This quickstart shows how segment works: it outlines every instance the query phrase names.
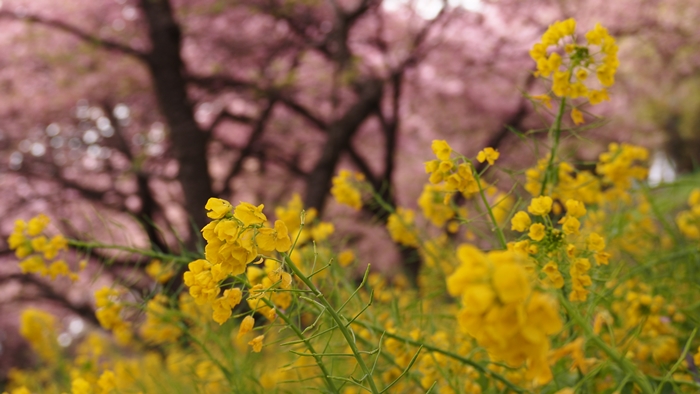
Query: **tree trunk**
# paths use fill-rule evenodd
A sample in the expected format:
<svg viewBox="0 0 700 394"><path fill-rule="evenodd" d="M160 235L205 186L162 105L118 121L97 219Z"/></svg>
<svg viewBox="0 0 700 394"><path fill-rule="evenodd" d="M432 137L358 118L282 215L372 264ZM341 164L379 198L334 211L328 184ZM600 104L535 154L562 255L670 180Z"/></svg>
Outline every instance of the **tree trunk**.
<svg viewBox="0 0 700 394"><path fill-rule="evenodd" d="M326 197L331 185L331 180L335 172L336 167L341 155L348 147L352 137L362 124L373 112L380 102L382 95L382 82L378 80L368 80L360 85L358 101L340 118L332 122L328 127L328 138L325 143L321 157L317 162L307 178L305 201L305 208L315 208L322 214Z"/></svg>
<svg viewBox="0 0 700 394"><path fill-rule="evenodd" d="M213 195L206 154L208 135L196 124L192 103L188 100L184 71L184 66L181 56L181 31L174 18L172 9L168 0L141 0L140 4L146 18L152 47L147 63L152 78L159 107L169 126L171 141L175 156L179 164L178 180L183 190L185 210L199 229L207 223L204 207L209 197Z"/></svg>

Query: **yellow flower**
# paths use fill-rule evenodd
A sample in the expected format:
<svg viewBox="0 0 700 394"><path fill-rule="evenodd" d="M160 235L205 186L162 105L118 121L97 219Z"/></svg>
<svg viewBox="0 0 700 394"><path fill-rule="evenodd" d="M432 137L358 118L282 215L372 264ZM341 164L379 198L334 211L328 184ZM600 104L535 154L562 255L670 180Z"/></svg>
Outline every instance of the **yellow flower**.
<svg viewBox="0 0 700 394"><path fill-rule="evenodd" d="M575 108L571 110L571 117L575 124L575 125L579 125L584 123L584 119L583 114L582 112Z"/></svg>
<svg viewBox="0 0 700 394"><path fill-rule="evenodd" d="M115 373L109 370L105 370L101 375L97 382L100 389L100 394L110 394L113 390L117 388L116 382L116 378Z"/></svg>
<svg viewBox="0 0 700 394"><path fill-rule="evenodd" d="M259 353L262 350L264 335L261 335L256 337L248 343L252 348L253 352Z"/></svg>
<svg viewBox="0 0 700 394"><path fill-rule="evenodd" d="M71 386L71 393L74 394L90 394L93 392L90 384L84 379L79 377L73 380Z"/></svg>
<svg viewBox="0 0 700 394"><path fill-rule="evenodd" d="M570 18L563 21L559 22L558 27L562 36L566 36L573 35L575 31L576 25L576 21L572 18Z"/></svg>
<svg viewBox="0 0 700 394"><path fill-rule="evenodd" d="M502 302L507 304L513 302L523 300L530 294L530 286L525 269L519 264L512 262L511 263L501 264L494 270L493 277L493 284L499 298Z"/></svg>
<svg viewBox="0 0 700 394"><path fill-rule="evenodd" d="M544 57L539 59L537 62L537 71L535 76L540 75L544 77L549 77L553 72L557 72L562 63L562 57L557 53L552 53L549 58Z"/></svg>
<svg viewBox="0 0 700 394"><path fill-rule="evenodd" d="M320 222L314 226L311 230L311 236L315 242L320 242L326 240L329 236L333 234L335 230L333 223L327 222Z"/></svg>
<svg viewBox="0 0 700 394"><path fill-rule="evenodd" d="M438 169L439 171L445 173L450 171L454 167L454 163L453 162L448 160L449 161L443 161L439 163Z"/></svg>
<svg viewBox="0 0 700 394"><path fill-rule="evenodd" d="M567 96L569 93L571 88L570 81L570 77L571 75L569 71L556 71L553 76L553 83L552 90L554 94L560 97Z"/></svg>
<svg viewBox="0 0 700 394"><path fill-rule="evenodd" d="M392 213L388 218L386 226L392 239L396 242L402 245L414 247L418 247L418 242L413 225L415 218L415 214L414 210L398 207L396 213Z"/></svg>
<svg viewBox="0 0 700 394"><path fill-rule="evenodd" d="M487 147L479 152L477 156L477 160L481 163L485 162L483 161L488 161L489 165L493 165L500 155L500 153L492 148L493 147Z"/></svg>
<svg viewBox="0 0 700 394"><path fill-rule="evenodd" d="M531 98L540 102L547 107L547 108L552 109L552 105L551 98L548 94L543 94L541 95L537 95L531 96Z"/></svg>
<svg viewBox="0 0 700 394"><path fill-rule="evenodd" d="M596 233L591 233L588 238L587 241L587 245L589 250L595 251L597 252L602 251L605 247L605 239Z"/></svg>
<svg viewBox="0 0 700 394"><path fill-rule="evenodd" d="M50 264L47 270L47 274L51 277L51 280L55 280L59 276L70 276L71 272L67 264L64 260L57 260Z"/></svg>
<svg viewBox="0 0 700 394"><path fill-rule="evenodd" d="M277 220L275 223L274 229L270 228L260 228L258 234L256 237L256 243L259 248L265 251L272 251L276 250L279 252L285 252L291 248L292 243L285 223L281 220Z"/></svg>
<svg viewBox="0 0 700 394"><path fill-rule="evenodd" d="M249 203L245 202L241 202L234 210L234 217L242 222L245 227L252 225L260 225L267 221L266 217L262 211L265 205L261 204L257 207Z"/></svg>
<svg viewBox="0 0 700 394"><path fill-rule="evenodd" d="M357 173L353 176L352 172L345 170L341 170L337 176L333 178L332 183L331 193L339 203L348 205L358 211L362 206L362 197L360 192L353 183L353 178L359 181L361 177ZM436 171L433 175L442 173Z"/></svg>
<svg viewBox="0 0 700 394"><path fill-rule="evenodd" d="M63 236L59 234L51 238L48 244L44 246L43 252L45 258L50 260L55 258L60 251L67 251L68 241Z"/></svg>
<svg viewBox="0 0 700 394"><path fill-rule="evenodd" d="M343 250L338 256L338 262L341 267L346 267L350 265L355 259L355 255L352 250Z"/></svg>
<svg viewBox="0 0 700 394"><path fill-rule="evenodd" d="M589 101L592 105L596 105L602 102L603 101L609 101L610 99L608 94L606 90L604 89L598 90L594 90L590 89L588 93L588 97Z"/></svg>
<svg viewBox="0 0 700 394"><path fill-rule="evenodd" d="M244 335L251 331L254 325L255 321L255 320L252 316L248 315L243 319L243 320L240 325L238 335L237 333L237 338L241 338Z"/></svg>
<svg viewBox="0 0 700 394"><path fill-rule="evenodd" d="M601 26L598 22L591 31L587 32L585 36L589 44L596 45L600 45L605 37L609 35L607 29Z"/></svg>
<svg viewBox="0 0 700 394"><path fill-rule="evenodd" d="M695 188L697 189L692 190L688 198L687 204L692 208L693 207L700 206L700 188Z"/></svg>
<svg viewBox="0 0 700 394"><path fill-rule="evenodd" d="M21 386L21 387L13 389L8 393L7 392L3 392L3 394L32 394L30 390L25 387L27 386Z"/></svg>
<svg viewBox="0 0 700 394"><path fill-rule="evenodd" d="M476 284L466 288L462 296L462 303L467 306L475 313L480 314L486 312L491 306L496 298L496 294L491 286L484 284Z"/></svg>
<svg viewBox="0 0 700 394"><path fill-rule="evenodd" d="M515 214L511 220L511 230L522 232L526 231L530 227L531 223L531 218L525 211L520 211Z"/></svg>
<svg viewBox="0 0 700 394"><path fill-rule="evenodd" d="M545 236L545 227L543 224L539 223L535 223L530 226L529 232L528 236L535 241L541 241Z"/></svg>
<svg viewBox="0 0 700 394"><path fill-rule="evenodd" d="M153 279L157 282L162 284L167 282L174 274L174 271L171 266L164 266L160 260L155 259L150 262L146 267L146 273Z"/></svg>
<svg viewBox="0 0 700 394"><path fill-rule="evenodd" d="M449 161L452 150L448 143L444 140L433 140L431 147L434 153L440 161Z"/></svg>
<svg viewBox="0 0 700 394"><path fill-rule="evenodd" d="M567 216L561 220L563 220L563 223L562 230L566 235L579 234L580 224L579 220L572 216Z"/></svg>
<svg viewBox="0 0 700 394"><path fill-rule="evenodd" d="M567 215L572 217L579 218L585 215L587 211L586 210L584 203L577 200L568 199L565 204L567 212Z"/></svg>
<svg viewBox="0 0 700 394"><path fill-rule="evenodd" d="M27 227L27 234L32 237L38 236L45 228L50 222L50 220L47 216L43 214L39 214L39 215L29 220Z"/></svg>
<svg viewBox="0 0 700 394"><path fill-rule="evenodd" d="M207 212L207 216L212 219L220 219L224 217L231 212L232 205L227 201L222 199L216 198L209 198L204 208L210 212Z"/></svg>
<svg viewBox="0 0 700 394"><path fill-rule="evenodd" d="M530 54L533 60L537 61L547 56L547 46L541 43L536 43L530 51Z"/></svg>
<svg viewBox="0 0 700 394"><path fill-rule="evenodd" d="M432 161L425 162L424 165L426 174L431 174L438 170L440 162L442 161L438 160L430 160Z"/></svg>
<svg viewBox="0 0 700 394"><path fill-rule="evenodd" d="M551 210L553 202L552 198L548 196L543 196L532 199L531 203L528 207L528 212L536 216L543 216L549 213Z"/></svg>
<svg viewBox="0 0 700 394"><path fill-rule="evenodd" d="M558 269L558 265L551 261L545 265L541 270L546 274L548 278L552 283L555 288L562 288L564 285L564 281L563 277Z"/></svg>
<svg viewBox="0 0 700 394"><path fill-rule="evenodd" d="M604 252L598 252L594 255L597 265L608 265L609 263L609 258L612 256L608 253Z"/></svg>

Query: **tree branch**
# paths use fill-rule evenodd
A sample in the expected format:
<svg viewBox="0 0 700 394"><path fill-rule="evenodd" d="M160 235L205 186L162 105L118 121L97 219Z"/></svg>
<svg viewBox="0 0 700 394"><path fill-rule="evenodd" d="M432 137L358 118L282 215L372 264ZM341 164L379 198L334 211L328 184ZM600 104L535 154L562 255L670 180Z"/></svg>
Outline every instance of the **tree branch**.
<svg viewBox="0 0 700 394"><path fill-rule="evenodd" d="M225 120L230 120L235 122L248 124L253 123L253 119L247 116L243 115L239 115L233 114L225 109L219 113L209 127L208 130L209 133L213 132L215 128Z"/></svg>
<svg viewBox="0 0 700 394"><path fill-rule="evenodd" d="M5 10L0 12L0 18L25 21L39 24L59 30L70 34L94 45L130 56L144 62L148 62L150 54L142 52L126 45L115 41L100 38L83 31L76 27L61 21L45 18L37 15L25 14Z"/></svg>
<svg viewBox="0 0 700 394"><path fill-rule="evenodd" d="M267 122L272 113L276 101L274 99L269 101L267 105L255 123L247 144L241 149L240 154L235 164L232 166L230 171L225 178L224 187L221 193L222 196L229 196L232 192L231 182L241 171L246 158L252 153L255 145L262 136Z"/></svg>

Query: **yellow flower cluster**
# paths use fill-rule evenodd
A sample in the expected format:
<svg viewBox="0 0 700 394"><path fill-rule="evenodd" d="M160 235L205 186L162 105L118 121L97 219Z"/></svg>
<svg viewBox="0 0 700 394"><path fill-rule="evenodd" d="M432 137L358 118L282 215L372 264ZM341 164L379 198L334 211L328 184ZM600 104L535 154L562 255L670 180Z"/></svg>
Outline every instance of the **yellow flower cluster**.
<svg viewBox="0 0 700 394"><path fill-rule="evenodd" d="M49 238L42 233L51 220L46 216L41 214L27 221L16 219L14 229L8 239L9 249L14 250L17 257L24 260L20 261L19 266L23 273L36 273L40 275L49 277L53 280L60 276L65 276L74 281L78 278L77 272L72 272L64 259L55 260L59 253L67 251L68 244L66 239L59 234Z"/></svg>
<svg viewBox="0 0 700 394"><path fill-rule="evenodd" d="M608 151L600 154L595 173L585 170L578 170L573 166L566 162L559 163L556 169L556 183L549 183L548 194L554 199L565 200L572 199L579 200L586 204L597 204L620 201L629 202L630 196L629 192L633 182L645 180L649 172L645 165L648 159L648 150L642 147L626 144L610 143ZM525 189L534 196L539 196L546 169L549 161L549 157L538 161L536 166L527 170L525 174L526 178Z"/></svg>
<svg viewBox="0 0 700 394"><path fill-rule="evenodd" d="M604 251L605 247L605 239L595 232L591 232L584 238L581 232L581 218L586 215L587 211L583 202L571 198L565 202L566 214L558 221L562 228L555 228L548 216L552 210L554 200L548 196L533 198L528 208L528 212L536 217L539 222L533 224L533 219L524 211L517 212L511 219L511 230L522 232L528 231L528 240L510 243L508 248L532 255L539 261L548 261L542 268L542 272L546 275L549 284L556 288L563 288L565 284L565 279L560 270L560 266L569 266L569 278L571 282L569 297L570 301L586 301L589 293L588 287L592 286L592 279L588 273L591 267L590 258L595 258L597 265L607 265L611 254Z"/></svg>
<svg viewBox="0 0 700 394"><path fill-rule="evenodd" d="M654 295L650 286L633 279L621 283L613 292L614 301L611 306L611 311L617 318L615 322L610 319L606 322L612 327L610 333L602 333L602 338L612 344L615 338L620 338L615 345L627 352L627 357L637 360L643 367L646 373L657 373L660 365L675 362L680 354L675 324L685 322L685 317L676 306L669 302L661 295ZM636 335L624 335L634 330ZM607 315L611 314L607 311L603 311Z"/></svg>
<svg viewBox="0 0 700 394"><path fill-rule="evenodd" d="M595 171L602 177L603 183L612 186L616 195L627 195L626 191L630 189L634 180L641 181L646 179L648 175L648 169L644 166L639 164L647 161L649 156L647 148L625 144L610 143L608 151L601 154Z"/></svg>
<svg viewBox="0 0 700 394"><path fill-rule="evenodd" d="M146 307L146 319L140 329L141 337L147 341L155 344L174 343L182 336L182 330L178 327L179 317L169 307L169 300L164 294L157 294L154 298L147 302Z"/></svg>
<svg viewBox="0 0 700 394"><path fill-rule="evenodd" d="M286 206L279 206L275 208L275 216L286 225L291 238L295 238L298 246L305 244L311 239L317 242L323 242L336 231L333 223L317 220L317 211L314 207L304 211L303 203L299 194L295 193ZM302 227L302 215L304 219L304 224Z"/></svg>
<svg viewBox="0 0 700 394"><path fill-rule="evenodd" d="M564 21L557 22L551 25L543 35L540 42L535 44L529 54L537 64L536 76L551 77L553 82L552 91L557 97L568 97L573 99L584 97L593 105L609 99L607 88L614 84L614 76L619 65L617 56L618 48L614 40L599 23L585 35L587 43L581 44L577 43L575 34L576 24L575 20L571 18ZM595 90L587 80L590 73L595 73L601 86ZM551 102L548 94L534 97L546 103ZM580 112L571 114L576 122L582 122L582 116ZM556 47L550 54L550 47ZM556 51L560 47L564 51Z"/></svg>
<svg viewBox="0 0 700 394"><path fill-rule="evenodd" d="M341 170L337 176L333 178L332 183L331 193L339 203L347 205L358 211L362 206L362 196L357 184L359 182L364 181L364 176L359 173L353 173L347 170Z"/></svg>
<svg viewBox="0 0 700 394"><path fill-rule="evenodd" d="M565 200L570 199L576 199L588 204L598 203L600 196L600 182L599 178L589 171L578 171L570 164L566 162L560 162L557 169L556 183L548 193L553 199ZM538 161L536 166L527 170L525 174L526 178L525 188L532 196L539 196L541 191L542 183L549 159L549 156Z"/></svg>
<svg viewBox="0 0 700 394"><path fill-rule="evenodd" d="M266 259L262 269L250 266L246 274L249 282L253 286L251 290L251 294L247 301L250 308L265 316L271 321L275 319L275 310L269 306L264 300L270 300L277 308L286 309L291 305L292 299L291 293L285 290L291 289L293 282L291 274L283 270L281 265L276 260ZM277 287L282 291L274 291Z"/></svg>
<svg viewBox="0 0 700 394"><path fill-rule="evenodd" d="M96 305L97 309L95 313L100 325L104 328L113 332L118 342L123 345L129 344L133 336L131 323L123 320L122 313L124 307L123 303L119 303L119 297L122 293L119 290L107 287L103 287L95 292Z"/></svg>
<svg viewBox="0 0 700 394"><path fill-rule="evenodd" d="M495 359L504 361L513 367L527 366L528 376L542 384L551 380L552 376L547 359L550 348L549 336L559 332L562 327L558 306L555 300L547 294L533 288L526 269L527 255L516 251L493 251L486 254L473 246L464 244L458 248L457 255L461 264L447 280L447 289L450 295L461 298L463 307L458 316L459 325L476 339L480 346L484 347Z"/></svg>
<svg viewBox="0 0 700 394"><path fill-rule="evenodd" d="M213 220L202 229L202 234L207 243L205 247L205 259L198 259L188 265L188 271L184 273L184 282L189 288L190 295L201 305L205 304L213 306L213 319L222 325L231 315L231 309L241 302L242 296L240 289L226 289L222 295L220 285L226 278L244 273L248 264L252 262L262 254L270 255L274 252L288 252L292 244L287 227L283 220L277 220L272 228L264 226L268 219L263 212L263 205L255 206L249 203L242 202L234 209L229 202L221 199L211 198L205 207L209 211L208 216Z"/></svg>
<svg viewBox="0 0 700 394"><path fill-rule="evenodd" d="M678 213L676 217L676 222L681 232L688 238L694 240L700 240L700 188L695 188L690 194L688 200L689 210L684 210Z"/></svg>
<svg viewBox="0 0 700 394"><path fill-rule="evenodd" d="M415 228L414 229L415 213L413 210L398 207L396 213L392 213L389 217L387 223L387 228L392 239L399 244L410 247L418 247L418 240Z"/></svg>
<svg viewBox="0 0 700 394"><path fill-rule="evenodd" d="M172 278L175 273L172 264L163 264L159 259L154 259L146 266L145 270L148 275L158 283L163 284Z"/></svg>
<svg viewBox="0 0 700 394"><path fill-rule="evenodd" d="M477 160L481 163L487 161L489 165L494 165L496 160L500 157L500 153L492 147L487 147L480 151L477 156Z"/></svg>
<svg viewBox="0 0 700 394"><path fill-rule="evenodd" d="M479 192L479 186L473 174L473 169L471 165L467 163L462 163L456 166L454 161L450 159L452 149L446 141L442 140L434 140L432 143L432 149L438 159L425 162L425 172L430 175L429 182L435 186L445 181L444 190L449 193L459 192L463 193L466 197ZM494 156L497 158L498 153L496 152L489 156L493 162ZM483 159L486 160L486 155Z"/></svg>
<svg viewBox="0 0 700 394"><path fill-rule="evenodd" d="M21 315L20 333L30 344L33 349L46 361L55 361L58 354L58 346L55 328L56 324L56 320L53 315L38 309L28 308L23 311Z"/></svg>
<svg viewBox="0 0 700 394"><path fill-rule="evenodd" d="M429 220L437 227L443 227L447 221L451 219L455 216L456 212L452 209L450 205L445 204L445 186L442 184L438 185L426 184L418 200L418 204L421 209L423 216Z"/></svg>

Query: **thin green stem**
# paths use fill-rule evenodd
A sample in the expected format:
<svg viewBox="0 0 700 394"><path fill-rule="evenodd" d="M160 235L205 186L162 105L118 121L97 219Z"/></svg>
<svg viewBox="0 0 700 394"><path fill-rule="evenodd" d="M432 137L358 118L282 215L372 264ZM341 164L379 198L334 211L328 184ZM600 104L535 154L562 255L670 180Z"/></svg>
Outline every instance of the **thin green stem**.
<svg viewBox="0 0 700 394"><path fill-rule="evenodd" d="M234 377L231 371L227 368L216 358L213 355L209 350L207 346L201 342L198 338L191 334L183 324L181 324L180 328L183 333L193 342L198 345L205 354L219 369L224 375L229 383L229 384L233 384L234 380Z"/></svg>
<svg viewBox="0 0 700 394"><path fill-rule="evenodd" d="M474 177L477 183L482 201L486 208L495 230L498 236L499 241L503 250L507 248L507 242L503 232L498 223L496 219L492 209L487 199L486 198L485 193L480 181L480 175L475 172ZM499 203L497 201L496 205Z"/></svg>
<svg viewBox="0 0 700 394"><path fill-rule="evenodd" d="M661 393L663 387L672 377L675 372L684 360L686 356L690 349L691 344L696 334L697 334L698 328L696 327L692 332L686 344L682 353L677 361L664 377L660 384L658 385L656 390L653 394L657 394Z"/></svg>
<svg viewBox="0 0 700 394"><path fill-rule="evenodd" d="M550 129L550 134L554 139L550 153L549 159L540 191L540 196L545 194L547 184L553 177L555 155L560 141L562 119L566 103L566 99L565 97L561 100L555 120L555 121Z"/></svg>
<svg viewBox="0 0 700 394"><path fill-rule="evenodd" d="M186 256L177 256L160 252L113 244L105 244L97 242L86 242L74 240L68 240L68 244L75 247L85 249L109 249L123 251L168 261L172 261L185 264L190 263L192 259Z"/></svg>
<svg viewBox="0 0 700 394"><path fill-rule="evenodd" d="M334 393L339 393L339 392L334 383L330 377L331 376L324 363L321 357L317 352L309 340L305 337L303 332L299 328L292 319L279 309L275 309L275 312L287 325L304 344L307 348L321 370L323 375L324 380L329 389ZM263 297L262 300L271 308L275 308L275 305L269 300Z"/></svg>
<svg viewBox="0 0 700 394"><path fill-rule="evenodd" d="M429 351L439 353L470 366L477 370L482 374L488 375L501 382L511 390L520 393L526 392L526 390L518 387L501 375L484 367L484 366L472 360L450 351L414 340L410 338L391 333L380 327L376 326L371 323L358 320L353 323L379 333L384 333L385 336L391 338L407 343L413 346L422 347Z"/></svg>
<svg viewBox="0 0 700 394"><path fill-rule="evenodd" d="M287 265L302 282L310 289L314 292L314 294L321 304L325 307L327 312L338 326L338 328L348 344L358 363L364 374L362 381L366 381L369 385L372 393L377 394L380 392L377 387L370 370L364 361L352 335L346 326L346 323L327 300L321 291L313 284L308 277L304 275L287 254L284 254L284 258Z"/></svg>
<svg viewBox="0 0 700 394"><path fill-rule="evenodd" d="M587 337L600 349L628 375L635 381L643 393L652 394L653 390L649 382L632 363L621 355L614 349L604 342L593 330L591 326L571 303L559 293L559 300L566 310L569 317L571 317L580 328L583 329Z"/></svg>

